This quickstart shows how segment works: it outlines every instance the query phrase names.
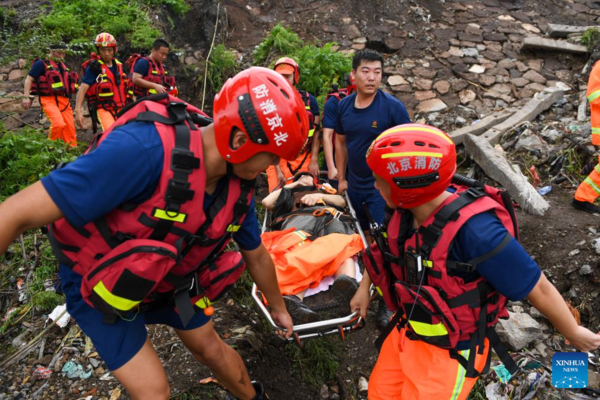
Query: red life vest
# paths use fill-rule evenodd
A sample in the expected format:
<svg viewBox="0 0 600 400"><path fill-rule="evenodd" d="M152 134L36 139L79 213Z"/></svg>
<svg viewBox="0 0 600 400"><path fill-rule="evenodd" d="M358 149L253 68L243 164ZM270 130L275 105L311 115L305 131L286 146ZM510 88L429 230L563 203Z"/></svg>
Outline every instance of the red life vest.
<svg viewBox="0 0 600 400"><path fill-rule="evenodd" d="M91 58L82 64L83 73L85 74L87 68L94 68L94 72L97 73L96 81L89 87L86 93L86 98L90 108L101 108L110 111L115 115L120 109L126 105L126 94L127 78L122 68L122 63L115 59L114 61L117 68L117 76L114 76L110 68L106 66L99 56L93 53Z"/></svg>
<svg viewBox="0 0 600 400"><path fill-rule="evenodd" d="M168 73L163 64L156 63L151 57L143 57L138 54L132 54L126 62L126 65L130 68L130 72L127 93L130 98L134 96L138 99L149 95L158 94L154 89L148 89L137 86L133 82L133 75L136 62L140 59L144 59L148 61L149 65L148 72L143 78L145 80L153 83L157 83L162 85L166 88L168 93L177 97L178 91L176 87L175 78Z"/></svg>
<svg viewBox="0 0 600 400"><path fill-rule="evenodd" d="M102 134L98 142L93 144L88 151L92 151L116 128L134 121L154 122L164 147L164 162L159 182L151 198L138 205L125 205L112 211L105 216L82 227L76 227L63 218L49 226L50 241L59 262L83 276L82 295L87 303L103 312L113 320L159 298L174 301L185 325L194 314L216 299L235 282L246 266L238 252L222 253L233 233L238 230L248 211L255 183L229 176L226 189L222 190L206 212L203 207L206 179L201 132L192 121L202 121L206 116L200 110L165 94L144 99L125 108L113 126Z"/></svg>
<svg viewBox="0 0 600 400"><path fill-rule="evenodd" d="M63 62L57 63L51 60L35 59L32 64L39 60L45 65L44 73L39 76L32 84L30 94L42 96L68 96L75 93L78 89L79 75L75 72L71 72Z"/></svg>
<svg viewBox="0 0 600 400"><path fill-rule="evenodd" d="M303 167L311 152L313 138L315 131L315 125L314 121L316 116L312 112L310 106L310 94L306 91L299 89L297 89L301 96L302 100L305 105L309 119L309 132L307 141L299 154L298 159L302 158L301 162L294 168L290 162L287 162L287 166L289 171L291 175L296 175Z"/></svg>
<svg viewBox="0 0 600 400"><path fill-rule="evenodd" d="M505 191L488 186L481 185L476 187L457 186L457 191L442 203L422 224L415 235L409 238L409 211L396 210L387 224L387 241L372 244L370 253L364 259L370 276L382 295L390 310L397 311L392 328L397 324L407 327L409 338L426 342L439 347L449 349L452 357L457 358L467 371L467 376L478 376L484 371L476 371L473 365L477 346L482 351L486 336L508 368L516 371L516 366L500 342L493 328L499 318L509 318L505 307L507 299L480 276L468 281L463 279L467 273L472 277L476 270L476 265L500 251L519 233L512 204ZM492 252L467 263L461 263L448 259L449 251L457 233L471 217L486 212L493 212L509 232L502 242ZM465 360L455 349L459 341L470 340L472 359ZM418 256L421 256L422 274L418 273Z"/></svg>

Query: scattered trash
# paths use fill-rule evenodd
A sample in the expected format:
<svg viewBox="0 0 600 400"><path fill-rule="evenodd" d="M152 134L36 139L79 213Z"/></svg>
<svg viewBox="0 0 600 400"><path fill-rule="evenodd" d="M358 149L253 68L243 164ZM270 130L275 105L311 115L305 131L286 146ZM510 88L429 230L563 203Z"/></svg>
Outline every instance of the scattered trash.
<svg viewBox="0 0 600 400"><path fill-rule="evenodd" d="M502 383L498 382L492 382L485 387L485 393L486 399L491 400L509 400L508 395L504 394L505 389Z"/></svg>
<svg viewBox="0 0 600 400"><path fill-rule="evenodd" d="M538 193L543 196L551 192L552 190L552 186L546 186L539 189L538 188Z"/></svg>
<svg viewBox="0 0 600 400"><path fill-rule="evenodd" d="M496 366L492 367L492 368L502 383L508 383L512 377L512 374L508 371L504 365L505 364L503 364Z"/></svg>
<svg viewBox="0 0 600 400"><path fill-rule="evenodd" d="M49 315L48 318L55 322L60 328L65 328L68 324L70 320L70 315L66 310L66 304L65 304L57 306Z"/></svg>
<svg viewBox="0 0 600 400"><path fill-rule="evenodd" d="M110 400L116 400L121 396L121 392L120 388L116 387L110 392L111 396L110 395Z"/></svg>
<svg viewBox="0 0 600 400"><path fill-rule="evenodd" d="M67 377L71 379L75 378L88 379L92 375L93 371L91 367L86 372L81 365L72 361L66 362L61 371L61 372L65 373Z"/></svg>
<svg viewBox="0 0 600 400"><path fill-rule="evenodd" d="M576 249L572 251L567 255L572 256L574 256L579 254L580 252L580 250L578 249Z"/></svg>
<svg viewBox="0 0 600 400"><path fill-rule="evenodd" d="M38 366L34 372L33 371L33 376L40 380L43 379L49 379L53 372L53 371L43 366Z"/></svg>
<svg viewBox="0 0 600 400"><path fill-rule="evenodd" d="M531 174L533 179L533 184L532 182L533 187L537 187L540 184L541 180L535 166L536 165L532 165L529 170L530 174Z"/></svg>
<svg viewBox="0 0 600 400"><path fill-rule="evenodd" d="M361 376L358 381L358 389L359 393L366 392L368 391L368 382L366 378Z"/></svg>
<svg viewBox="0 0 600 400"><path fill-rule="evenodd" d="M599 255L600 253L600 238L597 238L592 241L592 244L595 250Z"/></svg>
<svg viewBox="0 0 600 400"><path fill-rule="evenodd" d="M11 316L17 312L18 312L18 308L14 307L8 310L2 320L3 322L8 320Z"/></svg>

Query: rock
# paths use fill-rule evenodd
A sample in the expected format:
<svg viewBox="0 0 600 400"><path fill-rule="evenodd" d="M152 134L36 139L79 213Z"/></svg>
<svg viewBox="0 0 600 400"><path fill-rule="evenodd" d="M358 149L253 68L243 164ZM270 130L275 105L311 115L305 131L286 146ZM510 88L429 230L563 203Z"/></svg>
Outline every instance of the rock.
<svg viewBox="0 0 600 400"><path fill-rule="evenodd" d="M535 92L540 92L546 89L547 88L543 85L536 83L531 83L527 85L526 84L525 88L531 90Z"/></svg>
<svg viewBox="0 0 600 400"><path fill-rule="evenodd" d="M530 32L536 33L540 33L541 32L538 28L533 25L527 23L523 23L522 26L524 29Z"/></svg>
<svg viewBox="0 0 600 400"><path fill-rule="evenodd" d="M485 72L486 68L480 65L472 65L473 66L469 69L469 73L470 72L478 74L481 74Z"/></svg>
<svg viewBox="0 0 600 400"><path fill-rule="evenodd" d="M22 58L18 60L18 66L20 69L24 69L27 65L27 60Z"/></svg>
<svg viewBox="0 0 600 400"><path fill-rule="evenodd" d="M505 42L508 40L507 36L503 33L484 33L483 38L487 41Z"/></svg>
<svg viewBox="0 0 600 400"><path fill-rule="evenodd" d="M508 119L514 112L514 110L506 110L489 115L477 122L463 128L450 132L449 135L456 144L460 144L463 143L464 137L469 134L478 135L486 131L492 126L494 126ZM478 116L475 112L475 115L470 115L471 118ZM461 109L465 109L465 107L460 106Z"/></svg>
<svg viewBox="0 0 600 400"><path fill-rule="evenodd" d="M367 38L365 37L360 37L353 39L353 43L358 44L366 44L367 42Z"/></svg>
<svg viewBox="0 0 600 400"><path fill-rule="evenodd" d="M412 70L415 76L428 79L433 79L437 74L437 70L429 68L421 67L416 67L412 69Z"/></svg>
<svg viewBox="0 0 600 400"><path fill-rule="evenodd" d="M421 101L431 99L436 97L436 95L434 92L430 91L417 91L413 93L416 100Z"/></svg>
<svg viewBox="0 0 600 400"><path fill-rule="evenodd" d="M350 26L346 26L345 31L346 35L352 40L353 39L355 39L361 36L361 33L359 29L356 25L348 25Z"/></svg>
<svg viewBox="0 0 600 400"><path fill-rule="evenodd" d="M321 388L319 393L321 399L328 399L329 397L329 390L327 385L325 384L323 384Z"/></svg>
<svg viewBox="0 0 600 400"><path fill-rule="evenodd" d="M511 83L513 84L517 87L523 87L530 83L527 79L520 77L522 78L515 78L510 80Z"/></svg>
<svg viewBox="0 0 600 400"><path fill-rule="evenodd" d="M593 273L592 267L591 266L586 264L587 265L584 265L580 268L579 273L582 277L583 276L589 275Z"/></svg>
<svg viewBox="0 0 600 400"><path fill-rule="evenodd" d="M496 326L496 330L502 342L506 344L510 351L518 351L526 347L533 342L539 341L543 339L543 333L539 323L533 319L530 315L523 313L513 313L509 311L509 320L499 320L499 322Z"/></svg>
<svg viewBox="0 0 600 400"><path fill-rule="evenodd" d="M533 70L528 70L522 77L532 82L542 84L546 83L546 78L539 73Z"/></svg>
<svg viewBox="0 0 600 400"><path fill-rule="evenodd" d="M8 75L8 80L11 81L17 81L22 79L25 75L24 71L20 69L13 69Z"/></svg>
<svg viewBox="0 0 600 400"><path fill-rule="evenodd" d="M452 88L455 92L458 92L466 88L469 84L465 80L453 78L449 80L450 81Z"/></svg>
<svg viewBox="0 0 600 400"><path fill-rule="evenodd" d="M482 75L479 77L479 81L482 85L486 86L490 86L492 85L496 82L496 78L494 76L486 75Z"/></svg>
<svg viewBox="0 0 600 400"><path fill-rule="evenodd" d="M426 100L420 103L417 107L418 112L425 113L427 113L439 111L443 110L447 108L447 106L442 100L438 99L432 99L430 100Z"/></svg>
<svg viewBox="0 0 600 400"><path fill-rule="evenodd" d="M415 87L422 90L430 90L432 87L433 83L432 81L427 79L418 78L414 80L413 85Z"/></svg>
<svg viewBox="0 0 600 400"><path fill-rule="evenodd" d="M506 56L501 52L494 51L490 50L485 50L487 51L482 52L482 55L488 59L497 62L504 59Z"/></svg>
<svg viewBox="0 0 600 400"><path fill-rule="evenodd" d="M398 75L394 75L389 77L387 82L389 86L405 85L410 83L409 82L405 80L402 76Z"/></svg>
<svg viewBox="0 0 600 400"><path fill-rule="evenodd" d="M572 250L568 255L571 257L579 254L580 252L580 250L578 249L574 249L576 250Z"/></svg>
<svg viewBox="0 0 600 400"><path fill-rule="evenodd" d="M600 254L600 238L597 238L592 241L592 245L594 248L597 254Z"/></svg>
<svg viewBox="0 0 600 400"><path fill-rule="evenodd" d="M352 49L357 50L362 50L367 46L364 44L357 43L359 44L353 44L351 47Z"/></svg>
<svg viewBox="0 0 600 400"><path fill-rule="evenodd" d="M447 81L438 81L434 83L433 88L436 90L441 94L445 94L449 92L450 87L450 83Z"/></svg>
<svg viewBox="0 0 600 400"><path fill-rule="evenodd" d="M475 48L464 48L462 49L461 49L465 57L478 57L479 55L479 51Z"/></svg>
<svg viewBox="0 0 600 400"><path fill-rule="evenodd" d="M358 381L358 389L359 393L364 393L368 391L368 382L366 378L361 376Z"/></svg>
<svg viewBox="0 0 600 400"><path fill-rule="evenodd" d="M397 37L391 36L393 37L388 37L384 38L384 43L383 43L387 51L388 52L393 53L398 51L405 47L405 40L402 39Z"/></svg>
<svg viewBox="0 0 600 400"><path fill-rule="evenodd" d="M516 67L516 63L514 60L508 59L503 59L498 62L497 67L502 68L509 70L514 68Z"/></svg>
<svg viewBox="0 0 600 400"><path fill-rule="evenodd" d="M193 65L198 63L198 61L195 57L189 56L187 57L185 57L184 63L187 65Z"/></svg>
<svg viewBox="0 0 600 400"><path fill-rule="evenodd" d="M452 56L461 58L464 57L464 54L462 50L461 50L457 47L451 46L449 50L448 49L448 53Z"/></svg>
<svg viewBox="0 0 600 400"><path fill-rule="evenodd" d="M472 91L467 89L460 92L459 93L459 97L460 101L462 104L466 104L476 99L476 94Z"/></svg>
<svg viewBox="0 0 600 400"><path fill-rule="evenodd" d="M405 84L407 85L402 85L392 86L391 88L393 92L412 92L412 86L409 84Z"/></svg>
<svg viewBox="0 0 600 400"><path fill-rule="evenodd" d="M509 95L512 93L512 89L511 89L510 85L506 84L495 84L495 85L491 87L491 90L496 92L500 94Z"/></svg>

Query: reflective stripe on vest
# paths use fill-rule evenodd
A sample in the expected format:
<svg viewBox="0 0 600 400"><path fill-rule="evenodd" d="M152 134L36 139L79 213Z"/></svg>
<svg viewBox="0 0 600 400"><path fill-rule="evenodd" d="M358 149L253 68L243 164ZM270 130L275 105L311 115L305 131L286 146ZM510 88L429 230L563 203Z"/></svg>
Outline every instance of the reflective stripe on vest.
<svg viewBox="0 0 600 400"><path fill-rule="evenodd" d="M599 97L600 97L600 90L596 90L588 96L587 97L588 102L590 103L592 102Z"/></svg>
<svg viewBox="0 0 600 400"><path fill-rule="evenodd" d="M436 324L429 324L417 321L411 320L409 322L412 328L417 335L432 337L439 336L443 336L448 334L448 332L443 323L443 322Z"/></svg>
<svg viewBox="0 0 600 400"><path fill-rule="evenodd" d="M129 311L138 305L141 301L136 301L128 299L115 295L108 290L105 286L101 280L98 284L96 284L93 290L97 294L108 304L117 309L123 311Z"/></svg>
<svg viewBox="0 0 600 400"><path fill-rule="evenodd" d="M186 219L187 218L187 214L170 212L166 210L156 208L151 215L157 218L183 223Z"/></svg>

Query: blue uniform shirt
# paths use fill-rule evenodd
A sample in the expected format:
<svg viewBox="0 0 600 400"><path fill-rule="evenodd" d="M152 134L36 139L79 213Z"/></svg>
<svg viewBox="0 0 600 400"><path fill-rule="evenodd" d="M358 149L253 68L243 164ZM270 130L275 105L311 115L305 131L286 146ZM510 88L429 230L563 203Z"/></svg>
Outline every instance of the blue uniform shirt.
<svg viewBox="0 0 600 400"><path fill-rule="evenodd" d="M90 86L94 84L99 74L100 73L94 73L91 68L89 64L88 63L88 67L87 67L83 78L82 83L86 84ZM109 69L113 75L113 76L117 77L117 66L116 61L115 63L114 60L112 65Z"/></svg>
<svg viewBox="0 0 600 400"><path fill-rule="evenodd" d="M143 78L147 75L150 68L150 64L148 60L144 58L141 58L136 61L134 68L134 73L139 73Z"/></svg>
<svg viewBox="0 0 600 400"><path fill-rule="evenodd" d="M319 117L320 115L320 109L318 103L316 99L313 95L309 93L309 105L311 113L316 117Z"/></svg>
<svg viewBox="0 0 600 400"><path fill-rule="evenodd" d="M372 191L374 187L374 179L371 171L366 162L366 153L369 147L379 134L392 127L411 122L404 105L396 98L378 89L373 101L367 108L359 109L354 106L357 93L346 97L339 102L335 130L337 134L345 135L346 144L348 153L348 165L347 179L349 189L353 191Z"/></svg>
<svg viewBox="0 0 600 400"><path fill-rule="evenodd" d="M162 170L164 154L164 148L154 125L150 123L137 122L115 129L96 150L79 158L62 169L55 171L42 179L42 183L55 203L69 221L78 226L82 226L108 213L124 203L140 203L150 198L158 184ZM254 250L261 244L260 234L253 199L249 211L240 229L232 236L243 250ZM217 192L213 195L205 194L204 208L208 208Z"/></svg>
<svg viewBox="0 0 600 400"><path fill-rule="evenodd" d="M45 70L45 66L43 61L39 59L34 62L28 74L30 76L35 79L39 78L40 75L44 74Z"/></svg>
<svg viewBox="0 0 600 400"><path fill-rule="evenodd" d="M326 102L324 106L323 118L322 123L323 128L334 129L335 131L336 125L337 113L339 101L336 97L330 97Z"/></svg>

